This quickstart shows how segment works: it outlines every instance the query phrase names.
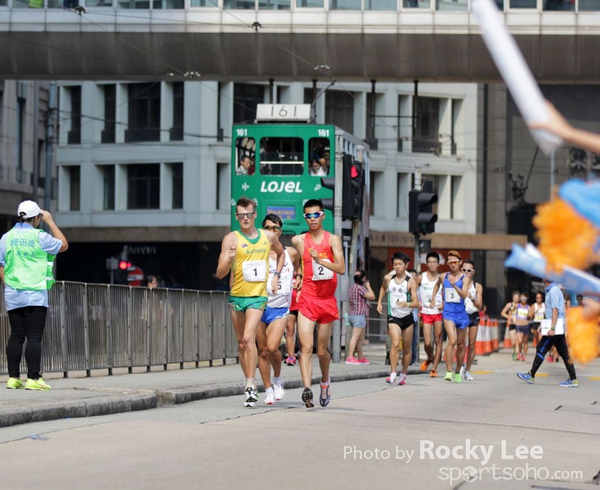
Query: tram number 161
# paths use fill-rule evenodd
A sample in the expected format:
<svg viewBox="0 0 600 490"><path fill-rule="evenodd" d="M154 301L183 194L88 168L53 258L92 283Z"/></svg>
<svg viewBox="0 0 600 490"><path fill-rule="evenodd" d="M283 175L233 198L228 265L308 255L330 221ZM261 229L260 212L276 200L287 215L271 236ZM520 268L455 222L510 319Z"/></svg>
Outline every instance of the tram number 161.
<svg viewBox="0 0 600 490"><path fill-rule="evenodd" d="M318 129L318 136L321 137L329 137L330 134L330 130L328 129Z"/></svg>

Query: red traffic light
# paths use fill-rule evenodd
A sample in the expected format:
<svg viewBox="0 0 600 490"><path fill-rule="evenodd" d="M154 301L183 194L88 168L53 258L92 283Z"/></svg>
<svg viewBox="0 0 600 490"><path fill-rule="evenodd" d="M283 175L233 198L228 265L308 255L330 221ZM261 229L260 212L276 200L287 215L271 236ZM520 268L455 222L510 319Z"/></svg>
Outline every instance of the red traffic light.
<svg viewBox="0 0 600 490"><path fill-rule="evenodd" d="M355 179L355 178L359 177L359 172L356 166L354 165L352 165L350 170L350 174L351 178Z"/></svg>
<svg viewBox="0 0 600 490"><path fill-rule="evenodd" d="M119 263L119 269L124 270L129 269L127 268L131 267L131 263L124 260L121 260Z"/></svg>

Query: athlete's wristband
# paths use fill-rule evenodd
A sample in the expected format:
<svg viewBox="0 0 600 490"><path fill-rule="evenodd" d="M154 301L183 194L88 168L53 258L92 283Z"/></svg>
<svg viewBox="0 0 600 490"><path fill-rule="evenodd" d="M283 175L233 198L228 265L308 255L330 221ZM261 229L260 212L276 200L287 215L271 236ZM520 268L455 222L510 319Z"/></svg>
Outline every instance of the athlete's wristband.
<svg viewBox="0 0 600 490"><path fill-rule="evenodd" d="M275 273L274 271L274 275L280 278L281 278L281 273L276 271Z"/></svg>

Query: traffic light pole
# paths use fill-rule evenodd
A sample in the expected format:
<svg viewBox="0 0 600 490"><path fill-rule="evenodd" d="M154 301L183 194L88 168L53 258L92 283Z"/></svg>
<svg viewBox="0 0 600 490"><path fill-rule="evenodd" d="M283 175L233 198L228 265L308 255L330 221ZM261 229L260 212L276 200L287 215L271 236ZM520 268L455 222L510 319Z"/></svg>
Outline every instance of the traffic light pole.
<svg viewBox="0 0 600 490"><path fill-rule="evenodd" d="M342 228L343 178L343 154L344 150L343 143L343 132L340 130L336 130L335 145L336 145L335 158L335 181L334 204L334 232L342 241ZM340 320L333 321L332 344L332 362L339 363L341 359L341 324ZM341 288L338 280L338 286L336 290L336 299L339 306L341 303Z"/></svg>
<svg viewBox="0 0 600 490"><path fill-rule="evenodd" d="M421 271L419 239L420 235L417 233L413 235L414 237L414 248L413 265L418 275ZM422 191L422 183L421 168L417 166L415 169L415 185L414 190L418 191ZM420 337L420 328L418 318L414 325L413 334L418 340ZM420 348L417 348L416 353L416 359L413 359L414 362L418 364L419 362L419 354ZM421 344L417 344L418 346Z"/></svg>

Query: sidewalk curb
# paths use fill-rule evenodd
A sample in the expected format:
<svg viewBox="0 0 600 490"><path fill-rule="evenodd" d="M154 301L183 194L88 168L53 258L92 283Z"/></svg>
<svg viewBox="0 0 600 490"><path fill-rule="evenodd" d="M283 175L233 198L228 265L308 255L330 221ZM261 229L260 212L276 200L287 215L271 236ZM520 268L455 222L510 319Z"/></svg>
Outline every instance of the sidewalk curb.
<svg viewBox="0 0 600 490"><path fill-rule="evenodd" d="M101 398L63 402L50 402L33 407L13 407L0 409L0 428L29 423L70 418L89 417L152 409L167 405L173 405L211 398L242 395L244 387L243 382L238 383L228 383L215 386L182 388L170 390L160 390L139 392L123 395L111 395ZM330 376L332 383L364 379L383 378L389 374L389 368L383 367L382 369L334 374ZM300 376L285 379L285 388L290 389L301 388L303 384ZM409 368L408 375L421 374L417 366ZM312 381L313 386L320 383L320 377L316 376ZM262 392L264 388L261 382L258 387Z"/></svg>

